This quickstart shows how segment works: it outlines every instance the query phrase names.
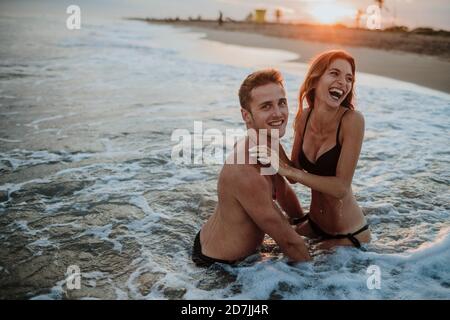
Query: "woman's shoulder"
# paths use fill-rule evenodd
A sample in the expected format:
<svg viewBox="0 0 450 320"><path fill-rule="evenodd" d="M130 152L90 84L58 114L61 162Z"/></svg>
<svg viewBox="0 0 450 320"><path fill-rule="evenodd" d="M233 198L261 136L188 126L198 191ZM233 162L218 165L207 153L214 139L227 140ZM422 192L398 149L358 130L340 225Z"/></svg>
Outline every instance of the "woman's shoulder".
<svg viewBox="0 0 450 320"><path fill-rule="evenodd" d="M343 112L346 114L343 114L342 119L343 122L359 123L360 122L364 123L364 117L362 113L360 111L356 110L347 109L347 110Z"/></svg>
<svg viewBox="0 0 450 320"><path fill-rule="evenodd" d="M298 128L299 132L302 132L307 118L312 109L311 107L306 107L308 108L303 108L299 119L296 121L298 121L297 126L297 130Z"/></svg>
<svg viewBox="0 0 450 320"><path fill-rule="evenodd" d="M363 114L360 111L356 110L346 110L345 113L342 118L342 124L341 124L345 132L345 128L349 128L350 130L349 131L355 130L364 129L365 122Z"/></svg>

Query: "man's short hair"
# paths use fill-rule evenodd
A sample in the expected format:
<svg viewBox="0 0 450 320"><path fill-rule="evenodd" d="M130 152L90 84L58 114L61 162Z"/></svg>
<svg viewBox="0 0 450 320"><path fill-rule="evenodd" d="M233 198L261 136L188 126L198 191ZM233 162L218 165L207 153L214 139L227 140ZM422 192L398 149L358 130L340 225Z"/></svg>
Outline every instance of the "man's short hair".
<svg viewBox="0 0 450 320"><path fill-rule="evenodd" d="M241 107L249 111L250 111L251 96L251 92L254 88L265 85L271 83L279 84L284 88L283 82L283 78L281 74L278 70L274 69L266 69L264 70L256 71L248 76L243 82L239 90L239 98Z"/></svg>

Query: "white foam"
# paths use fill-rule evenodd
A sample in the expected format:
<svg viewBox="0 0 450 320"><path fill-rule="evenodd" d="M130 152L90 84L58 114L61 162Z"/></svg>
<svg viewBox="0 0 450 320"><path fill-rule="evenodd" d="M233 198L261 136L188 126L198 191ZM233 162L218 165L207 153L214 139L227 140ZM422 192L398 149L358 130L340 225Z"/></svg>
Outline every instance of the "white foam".
<svg viewBox="0 0 450 320"><path fill-rule="evenodd" d="M0 138L0 141L12 143L18 143L23 141L21 140L16 140L10 139Z"/></svg>
<svg viewBox="0 0 450 320"><path fill-rule="evenodd" d="M116 299L117 300L128 300L129 298L128 294L124 291L121 289L116 287L115 289Z"/></svg>
<svg viewBox="0 0 450 320"><path fill-rule="evenodd" d="M101 240L112 243L113 245L113 250L120 252L122 251L122 244L116 239L112 239L109 237L112 231L112 224L106 224L108 225L92 227L86 230L77 236L76 238L80 238L80 237L88 235L89 236L91 235Z"/></svg>
<svg viewBox="0 0 450 320"><path fill-rule="evenodd" d="M135 221L141 226L133 224L133 223L128 226L131 228L135 228L135 230L140 229L140 230L144 229L150 225L156 223L162 218L168 219L170 217L160 212L155 212L149 205L147 201L143 195L133 196L129 201L129 203L134 205L139 208L143 211L145 215L144 219L139 221Z"/></svg>
<svg viewBox="0 0 450 320"><path fill-rule="evenodd" d="M37 240L29 244L29 246L45 247L49 247L54 245L55 244L47 239L49 238L44 238Z"/></svg>
<svg viewBox="0 0 450 320"><path fill-rule="evenodd" d="M24 220L17 220L10 224L9 227L10 228L14 230L15 229L13 228L18 229L28 235L34 236L40 232L42 231L40 230L33 230L28 227L28 222Z"/></svg>
<svg viewBox="0 0 450 320"><path fill-rule="evenodd" d="M59 153L50 152L45 150L34 151L19 149L14 149L14 150L7 152L0 153L0 159L7 161L11 164L13 172L23 167L34 166L34 165L54 163L66 161L74 162L78 162L92 157L92 154L88 153L76 153L72 154L64 150L59 151Z"/></svg>
<svg viewBox="0 0 450 320"><path fill-rule="evenodd" d="M60 119L65 117L62 115L56 115L56 116L41 118L33 121L27 124L24 125L27 126L31 126L36 129L39 129L39 123L55 120Z"/></svg>

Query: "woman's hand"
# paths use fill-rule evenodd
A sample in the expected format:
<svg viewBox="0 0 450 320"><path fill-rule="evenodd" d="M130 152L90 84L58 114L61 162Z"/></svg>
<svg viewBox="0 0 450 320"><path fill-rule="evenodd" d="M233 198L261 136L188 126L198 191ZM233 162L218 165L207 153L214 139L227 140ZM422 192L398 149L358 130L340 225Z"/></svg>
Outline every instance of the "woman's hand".
<svg viewBox="0 0 450 320"><path fill-rule="evenodd" d="M256 158L258 162L264 165L270 165L279 174L283 176L288 176L292 169L288 163L280 159L277 153L267 146L259 145L261 146L256 146L250 149L249 148L249 152L250 156Z"/></svg>

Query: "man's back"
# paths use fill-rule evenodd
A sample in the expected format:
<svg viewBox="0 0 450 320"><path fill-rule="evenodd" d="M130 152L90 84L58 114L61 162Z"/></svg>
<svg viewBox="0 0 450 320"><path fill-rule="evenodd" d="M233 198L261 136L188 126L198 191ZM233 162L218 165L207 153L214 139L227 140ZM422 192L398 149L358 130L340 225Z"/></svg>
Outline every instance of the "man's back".
<svg viewBox="0 0 450 320"><path fill-rule="evenodd" d="M239 260L255 252L262 242L264 238L265 233L259 228L248 214L236 197L236 188L240 185L245 184L245 180L250 180L253 175L260 175L258 166L247 164L225 164L221 171L218 181L218 203L214 213L208 220L202 229L200 240L204 254L211 257L231 261ZM237 152L244 152L248 156L246 140L242 140L236 144L234 152L230 157L235 156ZM255 185L251 188L257 188L260 186ZM264 178L270 183L270 178ZM272 195L267 194L268 198Z"/></svg>

